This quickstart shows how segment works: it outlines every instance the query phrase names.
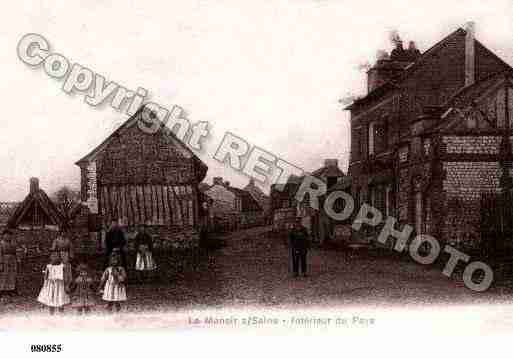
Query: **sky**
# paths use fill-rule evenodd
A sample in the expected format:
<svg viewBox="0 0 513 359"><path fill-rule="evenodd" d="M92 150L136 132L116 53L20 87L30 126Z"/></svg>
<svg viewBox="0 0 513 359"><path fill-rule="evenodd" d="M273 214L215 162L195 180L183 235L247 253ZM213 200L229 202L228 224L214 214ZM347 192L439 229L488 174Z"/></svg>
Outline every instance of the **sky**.
<svg viewBox="0 0 513 359"><path fill-rule="evenodd" d="M30 68L17 57L16 49L19 41L27 33L41 34L49 41L51 52L56 52L129 89L146 88L149 93L146 99L167 108L178 105L186 111L191 122L208 121L211 127L211 136L204 141L204 148L198 155L209 167L206 182L215 176L222 176L237 186L244 186L249 179L213 159L214 153L227 130L247 141L307 171L318 169L325 158L337 158L342 168L347 169L350 145L349 116L338 101L349 94L364 95L366 87L365 74L357 66L366 62L373 63L378 49L392 50L388 34L396 29L404 42L413 40L422 52L468 21L475 21L477 39L507 62L513 64L513 2L507 0L481 1L388 1L300 0L252 1L230 0L204 1L53 1L38 2L19 0L12 3L0 22L0 82L3 107L0 136L0 201L21 201L27 193L29 177L38 177L42 188L50 194L64 184L79 189L80 171L74 163L94 148L129 116L106 105L97 109L84 102L84 93L66 94L62 89L63 80L51 78L41 67Z"/></svg>

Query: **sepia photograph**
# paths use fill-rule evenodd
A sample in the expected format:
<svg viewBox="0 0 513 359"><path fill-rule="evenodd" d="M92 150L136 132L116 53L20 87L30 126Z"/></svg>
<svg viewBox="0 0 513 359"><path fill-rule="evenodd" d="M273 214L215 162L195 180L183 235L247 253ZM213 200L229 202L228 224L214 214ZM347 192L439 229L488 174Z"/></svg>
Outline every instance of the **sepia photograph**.
<svg viewBox="0 0 513 359"><path fill-rule="evenodd" d="M513 22L512 0L410 1L328 0L54 1L19 0L6 5L0 25L0 93L4 101L0 144L0 357L32 357L42 353L73 357L115 356L149 358L159 355L191 357L435 357L479 357L500 354L513 332Z"/></svg>

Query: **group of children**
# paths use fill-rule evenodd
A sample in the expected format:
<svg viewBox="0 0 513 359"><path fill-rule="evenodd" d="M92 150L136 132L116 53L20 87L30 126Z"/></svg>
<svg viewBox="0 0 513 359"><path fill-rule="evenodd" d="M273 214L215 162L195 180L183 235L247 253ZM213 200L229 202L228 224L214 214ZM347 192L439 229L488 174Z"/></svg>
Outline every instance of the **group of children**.
<svg viewBox="0 0 513 359"><path fill-rule="evenodd" d="M63 262L58 251L52 251L50 255L50 262L43 271L44 277L44 283L38 297L39 302L49 307L50 314L54 314L56 310L63 312L66 305L72 304L77 310L79 314L85 314L90 312L91 308L95 303L95 292L97 291L102 295L102 299L107 302L107 309L111 312L115 306L116 311L120 311L122 302L127 300L126 289L126 282L127 276L125 268L120 265L120 260L119 255L114 254L110 256L108 266L103 273L98 287L95 286L95 282L91 275L87 265L83 263L79 264L76 269L77 276L73 280L70 268L71 264ZM71 296L73 294L73 304Z"/></svg>

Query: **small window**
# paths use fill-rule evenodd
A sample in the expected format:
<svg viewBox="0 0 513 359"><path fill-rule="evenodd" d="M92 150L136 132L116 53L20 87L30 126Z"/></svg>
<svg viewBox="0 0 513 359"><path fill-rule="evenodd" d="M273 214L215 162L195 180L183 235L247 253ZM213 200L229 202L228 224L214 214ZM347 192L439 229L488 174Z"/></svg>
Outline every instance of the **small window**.
<svg viewBox="0 0 513 359"><path fill-rule="evenodd" d="M374 155L375 151L374 153L374 128L375 124L374 123L370 123L369 125L368 132L368 140L369 138L368 145L368 151L369 155Z"/></svg>
<svg viewBox="0 0 513 359"><path fill-rule="evenodd" d="M353 130L351 139L352 143L351 156L351 161L356 161L360 160L365 153L363 130L361 127L360 127Z"/></svg>
<svg viewBox="0 0 513 359"><path fill-rule="evenodd" d="M379 154L387 150L387 133L386 122L383 121L379 123L375 122L371 122L369 125L369 129L368 133L369 139L369 147L368 145L369 155Z"/></svg>

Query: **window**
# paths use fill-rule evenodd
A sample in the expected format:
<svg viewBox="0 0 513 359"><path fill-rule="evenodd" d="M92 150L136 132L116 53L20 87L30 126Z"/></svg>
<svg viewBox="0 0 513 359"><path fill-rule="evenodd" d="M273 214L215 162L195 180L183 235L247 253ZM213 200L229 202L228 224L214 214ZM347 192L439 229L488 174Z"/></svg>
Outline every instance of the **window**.
<svg viewBox="0 0 513 359"><path fill-rule="evenodd" d="M375 125L374 123L370 123L369 125L368 132L368 140L369 138L368 145L368 151L369 155L374 155L374 129Z"/></svg>
<svg viewBox="0 0 513 359"><path fill-rule="evenodd" d="M352 156L351 161L356 161L360 160L362 156L365 152L364 146L363 129L359 127L355 129L354 128L351 139L352 143L352 150L351 148Z"/></svg>
<svg viewBox="0 0 513 359"><path fill-rule="evenodd" d="M423 233L423 212L422 203L423 199L422 196L422 192L418 191L415 194L415 208L414 206L415 214L415 230L417 234L419 234Z"/></svg>
<svg viewBox="0 0 513 359"><path fill-rule="evenodd" d="M378 184L380 185L373 186L370 193L371 197L371 205L380 211L384 217L392 215L393 199L393 189L391 184Z"/></svg>
<svg viewBox="0 0 513 359"><path fill-rule="evenodd" d="M380 185L373 187L371 191L371 203L373 207L377 209L384 215L386 214L386 191L384 186Z"/></svg>
<svg viewBox="0 0 513 359"><path fill-rule="evenodd" d="M361 192L359 188L355 190L354 195L354 204L357 210L358 210L361 204Z"/></svg>
<svg viewBox="0 0 513 359"><path fill-rule="evenodd" d="M369 123L368 139L369 137L369 147L368 145L369 155L379 154L387 150L387 139L386 122L379 122L381 123L374 122Z"/></svg>

